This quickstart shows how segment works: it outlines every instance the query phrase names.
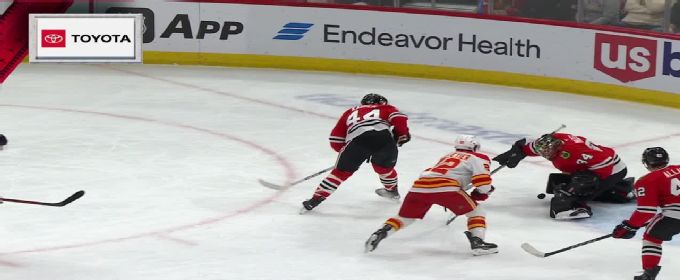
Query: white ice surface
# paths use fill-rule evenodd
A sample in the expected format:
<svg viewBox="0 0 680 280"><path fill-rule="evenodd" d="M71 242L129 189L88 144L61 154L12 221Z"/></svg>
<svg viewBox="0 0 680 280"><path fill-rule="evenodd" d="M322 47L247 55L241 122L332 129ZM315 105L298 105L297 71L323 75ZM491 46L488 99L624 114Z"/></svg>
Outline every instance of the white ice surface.
<svg viewBox="0 0 680 280"><path fill-rule="evenodd" d="M463 233L464 218L444 227L448 214L434 207L424 219L386 239L374 253L363 254L363 243L400 205L382 200L372 192L380 183L367 165L358 171L332 197L308 215L297 215L301 200L309 198L322 175L280 193L257 184L258 178L281 184L291 182L334 164L335 156L326 139L339 114L367 92L383 93L396 106L416 117L411 124L413 139L400 150L398 169L402 195L420 172L450 150L455 135L486 130L494 133L538 136L566 123L566 132L588 136L593 142L615 147L628 165L630 175L638 177L645 171L639 161L642 150L649 146L665 146L675 163L680 155L680 110L560 93L429 80L307 72L196 67L122 65L23 65L4 83L0 99L0 132L6 135L10 144L0 154L0 195L10 198L57 201L82 188L87 192L83 198L63 208L7 203L1 205L0 280L65 279L71 280L158 279L379 279L560 280L589 279L608 280L629 279L640 270L640 234L633 240L606 240L541 260L519 249L523 241L548 252L611 232L611 228L629 215L634 206L594 204L594 218L575 222L556 222L547 217L548 199L538 200L552 167L540 158L528 159L517 168L502 170L493 178L497 190L487 203L488 241L499 244L500 254L473 258ZM680 279L680 249L677 241L665 244L660 280ZM494 156L510 147L511 140L482 137L482 150Z"/></svg>

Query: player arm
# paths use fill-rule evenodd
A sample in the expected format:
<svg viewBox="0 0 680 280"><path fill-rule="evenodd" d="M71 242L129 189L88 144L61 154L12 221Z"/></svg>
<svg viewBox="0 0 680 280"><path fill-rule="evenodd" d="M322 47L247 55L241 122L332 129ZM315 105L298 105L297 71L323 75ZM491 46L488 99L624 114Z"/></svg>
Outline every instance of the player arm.
<svg viewBox="0 0 680 280"><path fill-rule="evenodd" d="M400 146L410 141L410 137L411 138L408 126L408 117L404 114L400 112L395 108L395 110L389 113L387 119L390 124L393 128L394 137L396 142Z"/></svg>
<svg viewBox="0 0 680 280"><path fill-rule="evenodd" d="M409 135L408 118L406 115L398 111L395 111L390 113L388 117L388 121L393 127L393 131L398 139L399 136Z"/></svg>
<svg viewBox="0 0 680 280"><path fill-rule="evenodd" d="M488 194L493 191L492 180L489 169L490 169L490 160L478 159L473 162L473 174L471 178L471 182L477 192L484 194Z"/></svg>
<svg viewBox="0 0 680 280"><path fill-rule="evenodd" d="M347 130L347 126L346 121L349 110L342 115L332 130L329 139L330 145L332 149L338 152L344 147L345 143Z"/></svg>
<svg viewBox="0 0 680 280"><path fill-rule="evenodd" d="M538 156L540 155L537 151L535 147L535 140L532 141L523 145L522 147L522 151L526 156L535 157L533 156Z"/></svg>
<svg viewBox="0 0 680 280"><path fill-rule="evenodd" d="M654 187L647 187L645 183L638 182L635 187L635 194L637 198L637 207L636 209L628 220L630 225L636 227L641 227L648 223L657 213L657 208L659 204L658 195Z"/></svg>

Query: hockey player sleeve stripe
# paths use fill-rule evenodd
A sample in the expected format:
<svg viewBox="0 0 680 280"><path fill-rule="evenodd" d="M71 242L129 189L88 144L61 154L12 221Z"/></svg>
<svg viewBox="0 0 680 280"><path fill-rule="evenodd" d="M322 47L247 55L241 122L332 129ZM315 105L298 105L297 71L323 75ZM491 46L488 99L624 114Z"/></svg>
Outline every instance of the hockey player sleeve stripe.
<svg viewBox="0 0 680 280"><path fill-rule="evenodd" d="M480 187L485 185L489 185L493 182L492 181L491 177L487 174L484 174L482 175L473 176L472 178L472 182L473 186L478 187Z"/></svg>
<svg viewBox="0 0 680 280"><path fill-rule="evenodd" d="M391 113L388 117L388 121L391 122L392 122L394 118L402 117L406 118L408 117L404 114L400 112L395 112Z"/></svg>
<svg viewBox="0 0 680 280"><path fill-rule="evenodd" d="M603 168L608 167L608 166L618 164L616 163L620 162L620 159L617 154L613 158L611 157L606 158L605 160L599 163L593 165L589 167L589 170L594 170Z"/></svg>
<svg viewBox="0 0 680 280"><path fill-rule="evenodd" d="M337 143L345 143L345 138L343 137L330 136L329 139L330 142Z"/></svg>
<svg viewBox="0 0 680 280"><path fill-rule="evenodd" d="M657 208L655 207L648 207L641 206L637 207L636 211L643 213L651 213L656 214L657 212Z"/></svg>

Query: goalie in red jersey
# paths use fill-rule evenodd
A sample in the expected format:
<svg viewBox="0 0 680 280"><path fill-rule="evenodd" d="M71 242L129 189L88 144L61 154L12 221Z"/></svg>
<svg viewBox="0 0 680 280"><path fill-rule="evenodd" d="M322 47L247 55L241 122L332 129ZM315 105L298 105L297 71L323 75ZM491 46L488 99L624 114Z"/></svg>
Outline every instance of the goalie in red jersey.
<svg viewBox="0 0 680 280"><path fill-rule="evenodd" d="M397 173L395 169L398 153L398 147L411 140L407 123L408 118L395 107L389 104L386 98L378 94L371 93L363 96L360 106L350 108L343 113L333 129L329 138L331 147L339 153L335 166L327 177L317 187L312 197L302 203L301 214L309 211L316 207L327 198L365 162L370 162L374 170L378 175L383 186L375 191L379 196L394 200L399 200Z"/></svg>
<svg viewBox="0 0 680 280"><path fill-rule="evenodd" d="M466 215L468 219L468 229L465 233L471 245L473 255L482 255L498 253L497 244L485 242L486 222L485 213L478 203L487 199L494 189L489 169L490 163L488 156L478 152L480 145L475 136L469 135L460 135L455 142L455 151L441 158L436 165L423 171L405 198L397 216L388 219L380 229L373 233L365 243L365 251L369 252L375 250L381 241L393 233L408 226L417 219L422 219L434 204L440 205L458 215ZM475 189L469 194L464 190L469 184Z"/></svg>
<svg viewBox="0 0 680 280"><path fill-rule="evenodd" d="M591 208L587 205L588 201L595 200L607 202L622 203L628 202L633 198L632 191L633 178L625 178L628 168L612 148L595 144L584 137L563 133L551 133L542 136L534 141L527 143L525 138L516 142L510 150L493 158L497 162L510 168L516 167L519 162L527 156L541 156L551 161L554 167L563 172L550 174L548 180L546 193L555 194L551 201L550 217L561 220L588 218L592 216Z"/></svg>
<svg viewBox="0 0 680 280"><path fill-rule="evenodd" d="M662 241L670 241L674 235L680 234L680 165L668 165L669 157L665 149L658 147L645 149L642 155L642 163L650 172L635 183L635 194L637 198L637 209L629 218L613 229L613 238L629 239L635 236L637 230L643 226L647 226L643 237L642 256L642 266L644 270L642 275L633 277L637 280L654 280L661 269L659 265L662 254ZM662 211L657 213L658 207Z"/></svg>

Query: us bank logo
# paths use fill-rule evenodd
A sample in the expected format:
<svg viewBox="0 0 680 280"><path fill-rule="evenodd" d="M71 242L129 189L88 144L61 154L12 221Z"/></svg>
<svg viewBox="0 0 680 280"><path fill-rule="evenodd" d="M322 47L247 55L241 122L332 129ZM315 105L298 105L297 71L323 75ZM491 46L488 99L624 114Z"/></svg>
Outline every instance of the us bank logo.
<svg viewBox="0 0 680 280"><path fill-rule="evenodd" d="M303 38L305 34L309 31L314 24L310 23L291 22L286 24L282 28L273 39L276 40L299 40Z"/></svg>

